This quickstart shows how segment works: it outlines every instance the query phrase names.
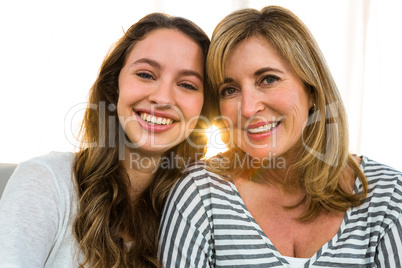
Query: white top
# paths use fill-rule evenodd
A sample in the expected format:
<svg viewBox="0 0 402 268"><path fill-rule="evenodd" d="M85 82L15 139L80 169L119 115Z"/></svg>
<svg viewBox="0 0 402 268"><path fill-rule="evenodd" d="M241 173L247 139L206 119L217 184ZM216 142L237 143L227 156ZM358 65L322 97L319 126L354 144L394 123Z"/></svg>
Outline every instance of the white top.
<svg viewBox="0 0 402 268"><path fill-rule="evenodd" d="M310 258L298 258L286 256L283 256L284 259L289 263L292 268L302 268L306 264L309 259Z"/></svg>
<svg viewBox="0 0 402 268"><path fill-rule="evenodd" d="M247 209L235 185L230 181L224 179L198 165L190 168L172 189L166 202L161 222L160 235L160 256L166 268L175 267L279 267L293 268L291 261L299 261L281 255L275 246L265 234ZM336 235L310 258L302 267L402 267L402 173L364 157L360 166L368 181L368 196L362 205L350 208L346 213L342 223ZM359 192L363 189L360 180L356 180L354 191Z"/></svg>
<svg viewBox="0 0 402 268"><path fill-rule="evenodd" d="M72 175L72 153L63 153L54 152L19 164L7 185L0 201L0 267L4 268L31 267L53 267L62 268L77 267L76 256L76 243L72 230L72 226L76 213L76 194L73 186Z"/></svg>

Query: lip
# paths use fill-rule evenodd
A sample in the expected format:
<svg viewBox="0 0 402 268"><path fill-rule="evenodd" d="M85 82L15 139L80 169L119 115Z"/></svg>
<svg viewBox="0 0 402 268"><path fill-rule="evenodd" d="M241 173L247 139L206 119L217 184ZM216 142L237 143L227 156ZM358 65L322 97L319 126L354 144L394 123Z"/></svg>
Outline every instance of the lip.
<svg viewBox="0 0 402 268"><path fill-rule="evenodd" d="M259 141L271 136L279 130L277 129L281 126L281 122L283 121L279 121L277 126L273 129L269 131L260 133L251 133L246 130L248 129L257 128L261 126L267 125L278 121L269 121L267 122L260 122L246 126L248 127L244 129L249 139L257 141Z"/></svg>
<svg viewBox="0 0 402 268"><path fill-rule="evenodd" d="M248 129L258 128L259 127L265 125L271 124L276 122L278 121L262 121L260 122L248 125L245 129L247 130Z"/></svg>
<svg viewBox="0 0 402 268"><path fill-rule="evenodd" d="M133 109L133 110L138 116L138 113L145 113L159 117L162 117L172 119L174 121L181 121L179 120L181 119L176 116L166 112L158 111L154 109L153 110L147 109Z"/></svg>
<svg viewBox="0 0 402 268"><path fill-rule="evenodd" d="M150 132L157 133L164 132L169 130L174 127L177 123L177 120L173 119L175 118L170 115L170 116L163 115L167 113L165 113L161 112L155 113L146 112L145 110L139 111L140 110L134 111L134 113L140 126L144 129ZM149 124L140 117L138 113L140 113L141 112L148 113L155 116L169 118L175 121L171 124L167 125L151 125Z"/></svg>

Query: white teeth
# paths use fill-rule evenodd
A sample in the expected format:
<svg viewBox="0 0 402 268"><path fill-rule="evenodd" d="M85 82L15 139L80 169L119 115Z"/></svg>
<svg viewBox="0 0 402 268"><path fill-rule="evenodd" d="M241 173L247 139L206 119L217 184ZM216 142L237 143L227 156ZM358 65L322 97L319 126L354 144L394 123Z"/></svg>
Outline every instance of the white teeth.
<svg viewBox="0 0 402 268"><path fill-rule="evenodd" d="M140 113L140 118L150 124L167 125L169 125L173 123L173 120L168 118L156 117L152 115L144 113Z"/></svg>
<svg viewBox="0 0 402 268"><path fill-rule="evenodd" d="M261 126L257 128L249 129L247 129L248 132L254 134L261 133L273 130L279 123L278 121L273 123L272 123Z"/></svg>

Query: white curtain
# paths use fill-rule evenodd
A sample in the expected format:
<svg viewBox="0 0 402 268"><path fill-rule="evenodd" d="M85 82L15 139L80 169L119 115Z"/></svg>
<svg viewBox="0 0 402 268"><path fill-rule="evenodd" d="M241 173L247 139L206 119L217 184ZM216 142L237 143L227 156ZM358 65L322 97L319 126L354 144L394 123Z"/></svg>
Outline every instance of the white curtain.
<svg viewBox="0 0 402 268"><path fill-rule="evenodd" d="M74 137L79 126L88 91L94 81L100 65L107 51L129 26L146 14L157 11L189 18L198 24L210 35L218 22L227 14L235 9L247 7L258 8L272 4L287 7L300 17L310 29L318 41L336 80L349 115L350 135L350 147L352 152L365 155L402 170L402 163L398 156L402 148L399 134L402 129L399 118L402 114L402 86L400 82L402 55L401 48L402 0L284 0L280 1L244 0L210 0L196 1L174 0L132 1L125 0L109 1L78 1L43 0L35 1L22 0L0 2L0 31L1 35L0 50L0 126L0 162L18 162L52 150L73 150Z"/></svg>

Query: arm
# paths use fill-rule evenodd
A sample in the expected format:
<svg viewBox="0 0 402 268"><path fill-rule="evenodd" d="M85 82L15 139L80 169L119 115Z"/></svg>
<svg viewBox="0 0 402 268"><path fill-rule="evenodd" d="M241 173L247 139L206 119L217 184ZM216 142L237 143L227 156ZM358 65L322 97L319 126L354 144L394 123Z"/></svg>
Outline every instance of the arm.
<svg viewBox="0 0 402 268"><path fill-rule="evenodd" d="M57 192L57 188L54 181L52 171L43 165L32 162L27 162L19 165L12 177L10 179L0 201L0 267L43 267L55 240L58 225Z"/></svg>
<svg viewBox="0 0 402 268"><path fill-rule="evenodd" d="M381 239L376 251L375 262L378 267L402 267L402 213L398 219L396 223L393 227L389 229L383 238Z"/></svg>
<svg viewBox="0 0 402 268"><path fill-rule="evenodd" d="M210 222L200 195L195 184L191 179L185 178L173 188L165 205L159 235L160 239L159 244L160 250L159 255L164 267L170 268L173 267L214 267L213 262L213 246Z"/></svg>

